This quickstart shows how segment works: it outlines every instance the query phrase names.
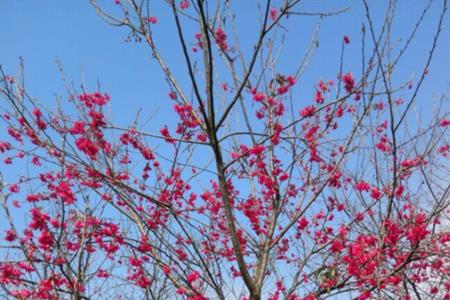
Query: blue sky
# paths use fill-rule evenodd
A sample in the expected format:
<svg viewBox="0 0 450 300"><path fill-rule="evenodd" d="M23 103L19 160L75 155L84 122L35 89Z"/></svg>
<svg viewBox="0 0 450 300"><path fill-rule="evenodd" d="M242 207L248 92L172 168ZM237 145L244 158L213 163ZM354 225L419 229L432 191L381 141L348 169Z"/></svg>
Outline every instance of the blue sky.
<svg viewBox="0 0 450 300"><path fill-rule="evenodd" d="M57 94L64 101L68 97L54 60L59 60L63 65L65 76L79 91L81 82L86 82L89 91L95 91L99 82L103 91L111 96L111 117L115 124L126 127L134 120L137 111L141 108L141 120L152 119L146 124L145 129L157 133L166 123L173 131L175 119L167 94L169 89L160 69L144 44L125 42L128 32L125 28L112 27L104 22L87 1L59 1L53 0L31 1L18 1L2 0L0 4L0 62L5 72L13 75L17 72L20 55L25 61L25 80L27 91L48 108L54 108ZM361 25L365 20L362 1L305 1L298 6L297 11L308 12L332 11L348 7L347 13L323 19L318 37L319 46L308 68L295 87L295 99L300 107L311 104L314 89L313 85L321 79L335 79L339 69L339 61L342 37L347 34L352 42L346 47L344 72L351 71L358 77L360 70L361 38ZM158 17L158 22L152 29L162 53L183 87L189 91L190 85L170 11L164 1L151 1L151 14ZM449 24L445 24L430 72L417 100L418 106L426 117L431 115L430 103L433 96L439 96L447 88L450 75L450 37ZM396 81L403 82L422 71L443 1L434 1L431 8L410 49L398 65ZM318 17L291 17L283 23L290 30L277 69L279 73L292 74L294 62L299 62L310 43L312 33L318 24ZM258 24L255 1L234 1L240 41L245 49L252 49ZM406 39L427 1L399 1L394 26L394 39ZM376 29L380 29L384 6L373 5L373 19L376 25ZM106 9L120 16L119 8L112 0L98 2ZM189 23L185 29L192 44L196 28ZM5 178L15 173L12 169L3 170ZM280 1L272 1L275 7L280 6ZM192 53L192 57L200 59L200 54ZM6 129L0 127L1 133Z"/></svg>
<svg viewBox="0 0 450 300"><path fill-rule="evenodd" d="M45 103L51 104L55 94L64 95L64 89L55 64L56 59L60 60L64 67L66 77L78 88L83 74L89 87L94 89L98 80L104 90L112 96L113 117L116 111L121 115L120 121L124 115L133 115L137 108L143 107L145 111L152 111L164 105L168 89L158 67L143 44L125 43L126 30L109 26L100 19L91 5L84 1L18 1L2 0L0 5L0 63L7 73L16 74L20 55L25 60L26 82L29 92ZM345 14L325 19L319 35L320 46L309 69L300 82L299 97L310 97L313 91L312 84L322 78L328 79L336 77L340 45L343 34L349 35L352 40L346 55L346 69L358 72L360 47L359 41L361 24L364 20L361 1L302 1L298 10L305 11L320 11L346 7L351 7ZM178 42L174 35L173 21L163 1L152 1L153 13L160 20L153 29L166 59L179 74L186 75L185 67L179 59L180 50ZM418 35L416 43L398 68L407 77L416 71L420 71L429 45L442 1L434 1L430 14ZM290 57L299 57L305 50L318 19L314 17L290 18L288 25L293 33L286 45L284 58L280 62L280 68L289 72ZM432 79L427 82L421 94L426 95L442 92L446 87L450 71L450 61L447 56L450 51L450 31L445 27L430 75ZM253 1L235 1L238 14L238 28L242 42L251 48L254 40L253 30L256 26ZM399 37L404 37L427 1L400 1L395 26ZM114 10L118 10L112 1L99 1L104 6ZM375 7L375 22L379 23L382 7ZM188 82L181 77L182 85ZM274 1L275 7L280 2Z"/></svg>
<svg viewBox="0 0 450 300"><path fill-rule="evenodd" d="M152 119L145 128L156 133L165 124L173 125L176 120L167 96L169 90L161 71L145 45L125 42L128 31L123 28L112 27L104 22L87 1L16 1L2 0L0 4L0 63L7 74L15 75L19 64L19 55L25 61L25 82L28 92L48 108L55 108L56 94L64 100L68 98L54 60L59 60L63 65L65 76L79 91L81 82L86 83L90 91L96 90L99 82L103 91L111 96L111 110L114 123L121 126L128 126L134 119L137 111L141 108L141 120ZM302 1L296 10L306 12L330 11L350 7L345 14L326 18L322 23L318 38L320 45L308 68L295 87L295 100L302 106L311 104L314 84L321 79L335 79L339 69L340 50L343 36L348 35L352 42L346 47L344 71L353 71L357 78L360 71L360 35L361 25L365 20L361 1ZM190 85L170 11L164 1L151 1L152 15L158 16L158 22L152 29L164 57L184 88L190 90ZM418 106L426 117L431 115L430 103L433 95L439 95L447 88L450 75L450 37L449 24L445 24L430 73L418 97ZM417 35L417 39L398 66L396 81L403 82L413 75L421 72L433 37L442 1L434 1L427 17ZM294 71L292 61L299 62L306 50L318 21L318 17L290 17L284 24L290 31L277 68L279 73L290 74ZM244 48L252 49L258 24L254 1L234 1L233 5L237 15L237 25L240 40ZM394 38L406 38L427 1L399 1L394 27ZM378 30L384 7L373 6L373 18ZM112 1L100 1L101 5L112 12L119 13L117 5ZM3 174L9 182L20 168L5 168ZM190 24L185 27L188 37L193 37L196 29ZM274 1L274 7L279 6L280 1ZM199 58L199 54L191 54L195 58ZM6 129L0 127L2 135Z"/></svg>

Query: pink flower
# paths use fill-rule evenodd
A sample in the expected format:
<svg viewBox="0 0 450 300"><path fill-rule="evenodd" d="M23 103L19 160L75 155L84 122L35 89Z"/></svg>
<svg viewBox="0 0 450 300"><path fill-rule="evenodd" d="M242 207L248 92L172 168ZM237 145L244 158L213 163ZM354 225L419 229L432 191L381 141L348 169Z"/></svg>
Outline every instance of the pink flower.
<svg viewBox="0 0 450 300"><path fill-rule="evenodd" d="M305 118L312 117L314 114L316 110L314 106L310 105L312 106L308 106L304 108L300 111L300 116Z"/></svg>
<svg viewBox="0 0 450 300"><path fill-rule="evenodd" d="M295 85L296 81L295 77L291 76L287 76L286 81L287 79L288 86L292 86Z"/></svg>
<svg viewBox="0 0 450 300"><path fill-rule="evenodd" d="M184 10L185 9L189 8L190 5L189 0L184 0L180 2L180 8Z"/></svg>
<svg viewBox="0 0 450 300"><path fill-rule="evenodd" d="M343 38L343 41L345 44L349 44L350 43L350 39L346 34Z"/></svg>
<svg viewBox="0 0 450 300"><path fill-rule="evenodd" d="M85 123L82 121L77 121L73 123L72 128L68 131L72 134L81 134L85 133Z"/></svg>
<svg viewBox="0 0 450 300"><path fill-rule="evenodd" d="M259 92L260 93L255 93L253 97L253 100L257 102L260 102L264 100L265 99L265 95L264 94Z"/></svg>
<svg viewBox="0 0 450 300"><path fill-rule="evenodd" d="M199 273L196 271L194 271L190 273L187 277L188 278L186 278L189 283L191 283L195 281L199 278Z"/></svg>
<svg viewBox="0 0 450 300"><path fill-rule="evenodd" d="M43 230L38 238L39 245L41 249L45 250L49 250L53 245L54 243L53 236L48 230Z"/></svg>
<svg viewBox="0 0 450 300"><path fill-rule="evenodd" d="M41 161L40 163L39 157L35 156L34 156L31 161L32 163L33 164L37 166L41 166Z"/></svg>
<svg viewBox="0 0 450 300"><path fill-rule="evenodd" d="M75 201L75 197L70 187L67 183L63 182L62 182L56 187L55 191L58 197L59 196L64 202L64 203L69 205L74 203Z"/></svg>
<svg viewBox="0 0 450 300"><path fill-rule="evenodd" d="M304 217L300 218L297 222L297 226L298 230L303 230L309 225L309 221Z"/></svg>
<svg viewBox="0 0 450 300"><path fill-rule="evenodd" d="M352 73L349 72L349 73L343 75L342 77L343 83L344 81L344 86L345 90L349 93L354 89L355 85L355 81L353 76Z"/></svg>
<svg viewBox="0 0 450 300"><path fill-rule="evenodd" d="M5 234L5 240L9 242L14 242L12 241L16 240L17 236L16 232L14 230L10 229L11 230L7 230Z"/></svg>
<svg viewBox="0 0 450 300"><path fill-rule="evenodd" d="M90 157L90 159L95 160L97 159L97 155L100 150L98 146L88 139L84 137L81 137L75 141L76 147Z"/></svg>
<svg viewBox="0 0 450 300"><path fill-rule="evenodd" d="M382 136L377 144L375 144L376 148L383 152L390 152L391 150L391 146L390 148L389 142L386 136Z"/></svg>
<svg viewBox="0 0 450 300"><path fill-rule="evenodd" d="M227 35L225 33L222 28L219 27L216 32L215 35L216 42L219 48L223 51L227 51L228 49L228 45L226 39L227 39Z"/></svg>
<svg viewBox="0 0 450 300"><path fill-rule="evenodd" d="M275 21L278 16L278 10L274 7L272 7L269 12L271 20Z"/></svg>
<svg viewBox="0 0 450 300"><path fill-rule="evenodd" d="M335 253L340 252L344 249L344 246L340 240L336 239L336 241L335 239L331 245L331 251Z"/></svg>
<svg viewBox="0 0 450 300"><path fill-rule="evenodd" d="M101 278L107 278L111 275L108 272L102 269L101 269L97 272L96 277Z"/></svg>
<svg viewBox="0 0 450 300"><path fill-rule="evenodd" d="M33 115L38 118L41 117L42 117L42 113L39 108L34 108L32 112Z"/></svg>
<svg viewBox="0 0 450 300"><path fill-rule="evenodd" d="M255 155L259 155L263 153L265 149L266 148L262 145L256 145L250 149L249 152L251 154L257 156Z"/></svg>
<svg viewBox="0 0 450 300"><path fill-rule="evenodd" d="M152 24L156 24L158 21L156 17L153 16L148 18L148 22Z"/></svg>
<svg viewBox="0 0 450 300"><path fill-rule="evenodd" d="M13 184L9 186L9 191L12 193L18 193L20 190L20 188L18 184Z"/></svg>
<svg viewBox="0 0 450 300"><path fill-rule="evenodd" d="M102 106L108 103L110 99L110 97L106 94L102 94L98 92L96 92L91 94L85 93L81 94L78 98L85 106L89 108L93 108L94 106L95 105Z"/></svg>
<svg viewBox="0 0 450 300"><path fill-rule="evenodd" d="M379 200L380 199L382 195L380 191L375 187L372 187L370 196L375 200Z"/></svg>
<svg viewBox="0 0 450 300"><path fill-rule="evenodd" d="M228 91L228 84L226 83L222 83L221 86L223 90L224 91Z"/></svg>
<svg viewBox="0 0 450 300"><path fill-rule="evenodd" d="M172 144L175 143L175 142L171 136L171 135L166 125L165 127L163 127L160 131L161 135L165 138L165 141Z"/></svg>
<svg viewBox="0 0 450 300"><path fill-rule="evenodd" d="M8 142L0 141L0 153L3 153L9 150L11 150L11 148L12 148L10 143Z"/></svg>
<svg viewBox="0 0 450 300"><path fill-rule="evenodd" d="M355 189L359 191L360 192L364 191L367 192L370 190L370 184L369 184L364 181L360 181L355 184Z"/></svg>
<svg viewBox="0 0 450 300"><path fill-rule="evenodd" d="M162 266L163 272L163 273L167 275L171 273L170 267L166 265L164 265Z"/></svg>
<svg viewBox="0 0 450 300"><path fill-rule="evenodd" d="M439 124L441 125L439 126L446 127L450 125L450 119L446 119L448 118L441 120Z"/></svg>
<svg viewBox="0 0 450 300"><path fill-rule="evenodd" d="M315 100L318 104L322 104L324 102L324 98L322 92L320 91L316 91L315 96Z"/></svg>

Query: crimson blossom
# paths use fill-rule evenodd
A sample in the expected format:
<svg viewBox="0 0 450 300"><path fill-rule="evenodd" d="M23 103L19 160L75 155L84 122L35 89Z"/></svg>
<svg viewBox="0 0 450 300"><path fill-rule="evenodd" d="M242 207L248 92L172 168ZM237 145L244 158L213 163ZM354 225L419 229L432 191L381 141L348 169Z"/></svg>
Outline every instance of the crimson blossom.
<svg viewBox="0 0 450 300"><path fill-rule="evenodd" d="M122 100L98 88L71 88L51 107L44 106L12 71L1 69L0 83L1 165L0 199L2 206L0 272L0 293L3 299L266 299L307 300L332 299L450 299L449 158L450 147L448 98L445 94L432 103L422 86L433 76L433 63L446 22L447 0L425 3L407 33L396 36L396 0L389 1L382 18L366 0L351 3L361 12L362 30L356 35L340 32L334 48L326 51L336 62L310 85L307 79L319 53L319 25L349 12L347 8L319 11L305 10L301 0L261 1L244 4L230 1L172 0L159 3L167 11L158 15L153 1L115 0L109 5L91 0L94 11L109 24L128 29L127 42L144 43L167 85L167 93L160 102L172 115L154 129L140 118L123 127L107 111ZM318 22L304 54L299 54L297 40L301 33L294 23L313 18ZM423 56L403 66L418 39L429 47ZM171 67L174 63L166 59L164 46L169 37L183 72ZM243 17L251 12L256 22L248 28L252 35L241 35ZM433 22L433 32L427 31L427 44L418 38L425 22ZM173 26L170 32L159 31L166 24ZM424 109L418 119L415 108Z"/></svg>

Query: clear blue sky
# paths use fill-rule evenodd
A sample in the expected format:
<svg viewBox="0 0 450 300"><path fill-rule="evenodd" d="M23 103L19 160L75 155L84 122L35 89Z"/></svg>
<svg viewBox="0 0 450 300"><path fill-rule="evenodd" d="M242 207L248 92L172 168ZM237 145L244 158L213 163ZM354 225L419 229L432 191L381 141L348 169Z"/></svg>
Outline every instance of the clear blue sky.
<svg viewBox="0 0 450 300"><path fill-rule="evenodd" d="M55 94L64 95L64 90L54 60L59 59L63 64L67 78L79 87L82 69L88 86L95 90L97 79L101 84L103 90L108 92L112 97L113 116L120 112L120 118L115 119L120 122L124 115L134 116L134 112L141 106L147 112L152 111L166 104L167 87L156 64L152 60L145 45L124 42L127 31L123 29L112 27L103 22L89 3L80 0L68 1L45 0L39 1L21 1L1 0L0 5L0 63L8 73L15 74L18 66L18 56L24 57L26 72L26 82L28 90L42 101L51 105ZM358 72L360 47L359 41L361 24L364 20L361 1L303 1L298 10L308 11L332 10L336 8L350 6L350 11L345 14L329 18L324 21L320 34L320 46L308 71L300 81L299 97L311 97L313 83L322 78L328 79L336 77L340 45L343 34L348 34L352 40L346 56L346 69ZM180 60L179 44L174 34L173 21L163 1L152 1L154 14L160 19L154 29L157 38L165 49L164 55L178 73L185 76L185 67ZM425 54L429 45L442 1L434 1L429 17L424 24L411 51L400 66L406 78L415 71L421 71ZM435 92L439 93L445 89L450 77L450 30L446 25L435 60L432 66L430 75L432 79L427 82L422 94L428 97ZM291 18L290 28L294 32L286 46L285 59L281 61L280 68L289 73L289 55L300 56L304 52L318 18L311 17ZM395 24L398 36L402 37L428 1L408 1L404 0L399 2L397 18ZM242 39L250 48L254 39L251 33L256 23L251 15L254 7L253 1L235 1ZM98 1L104 6L117 9L112 0ZM375 19L378 23L381 9L377 8ZM250 15L243 18L242 11ZM179 81L186 83L187 79ZM274 1L275 6L280 3Z"/></svg>
<svg viewBox="0 0 450 300"><path fill-rule="evenodd" d="M0 0L0 63L8 74L16 74L20 55L25 60L26 89L50 109L55 106L55 95L66 96L63 84L55 63L56 58L61 61L67 78L79 89L83 76L90 90L96 90L97 81L101 83L102 89L111 95L112 118L115 124L127 126L134 118L141 107L141 120L152 119L145 129L157 132L166 124L171 124L175 121L170 103L167 98L168 88L159 67L151 57L149 50L144 44L128 43L124 42L128 32L125 28L112 27L104 22L87 1L59 1L53 0L31 1L20 1ZM295 94L301 106L310 105L314 90L312 85L321 79L335 79L339 69L340 49L343 35L348 35L352 42L346 49L344 71L352 71L357 75L360 70L360 35L361 25L365 20L362 1L301 1L297 10L311 12L330 11L345 7L351 7L345 14L327 18L323 21L319 35L320 45L307 71L296 86ZM153 15L158 16L158 23L152 29L165 58L178 76L180 82L186 89L191 88L174 29L173 19L164 1L151 1ZM424 107L424 114L430 116L431 109L429 105L432 96L444 92L448 85L450 76L450 20L446 20L439 45L429 76L418 98L419 107ZM425 58L432 40L442 3L438 0L434 3L410 50L399 65L397 78L403 82L414 74L422 72ZM316 16L290 18L286 26L291 30L278 69L279 73L293 73L292 58L299 59L306 50L318 20ZM233 1L236 10L240 41L250 50L255 40L256 20L255 1ZM421 11L428 1L404 1L399 1L394 28L394 37L404 38L410 31ZM373 19L379 28L384 7L375 6ZM107 9L118 13L118 7L113 0L99 1ZM23 171L7 167L3 172L6 180L11 181L16 172ZM192 38L195 29L189 27L187 31ZM274 6L278 6L280 2L274 0ZM5 133L5 128L0 128L0 132Z"/></svg>

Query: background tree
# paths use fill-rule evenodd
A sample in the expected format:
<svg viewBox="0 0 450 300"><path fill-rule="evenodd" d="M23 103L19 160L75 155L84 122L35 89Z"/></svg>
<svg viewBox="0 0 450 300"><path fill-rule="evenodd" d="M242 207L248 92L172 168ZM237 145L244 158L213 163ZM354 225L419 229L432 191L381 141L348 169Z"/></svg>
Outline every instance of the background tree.
<svg viewBox="0 0 450 300"><path fill-rule="evenodd" d="M134 122L125 128L107 116L107 108L115 102L102 89L74 88L67 81L67 94L48 109L25 88L22 68L15 78L1 69L2 123L8 135L0 141L4 170L18 165L18 160L28 158L30 168L20 172L20 177L2 179L1 201L7 227L1 248L0 281L3 298L32 299L293 299L450 299L449 229L448 224L449 189L448 99L445 93L433 101L425 97L429 123L415 117L414 108L428 74L446 18L447 1L426 2L409 34L397 40L393 32L397 3L389 0L383 19L374 18L368 1L361 1L366 17L359 37L343 36L340 47L340 67L335 78L318 80L311 90L311 100L295 98L301 79L319 45L318 26L304 55L290 58L292 64L287 68L278 64L289 36L290 19L315 16L320 22L349 10L303 12L300 0L254 2L255 9L244 13L258 14L260 20L249 51L240 41L238 21L243 12L236 12L235 3L226 1L166 1L177 35L165 37L177 42L186 73L175 74L154 36L159 20L152 12L152 1L120 1L113 13L92 0L93 7L107 23L129 29L128 40L143 43L160 67L168 86L167 105L172 106L175 117L157 132L148 132L139 113ZM431 9L440 9L427 54L410 65L421 72L408 76L399 67ZM345 50L356 42L361 49L360 57L345 57ZM347 70L345 59L360 61L359 70Z"/></svg>

